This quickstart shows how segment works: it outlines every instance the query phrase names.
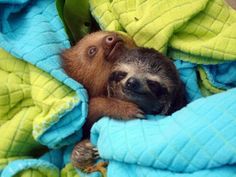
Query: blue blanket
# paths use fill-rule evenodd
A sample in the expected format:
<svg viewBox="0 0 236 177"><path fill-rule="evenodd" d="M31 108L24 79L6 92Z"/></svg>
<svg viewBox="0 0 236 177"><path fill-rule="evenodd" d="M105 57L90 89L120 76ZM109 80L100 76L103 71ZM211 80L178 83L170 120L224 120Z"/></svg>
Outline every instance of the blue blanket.
<svg viewBox="0 0 236 177"><path fill-rule="evenodd" d="M137 120L126 122L116 121L108 118L104 118L94 125L91 136L92 142L98 146L99 152L102 157L110 161L108 168L107 176L122 176L141 177L146 176L150 177L155 176L211 176L228 177L236 176L236 141L235 137L236 133L236 89L229 89L236 86L235 78L236 74L235 67L236 63L234 62L217 65L202 66L208 77L208 80L216 87L230 90L206 98L202 98L202 94L199 88L198 80L197 65L177 60L175 63L186 86L188 94L188 100L191 104L172 115L165 118L158 116L147 116L147 120ZM87 97L85 89L79 84L67 76L62 70L59 57L59 53L65 48L71 47L70 45L62 23L59 18L53 0L37 0L33 1L25 0L0 0L0 46L13 55L34 65L47 72L58 80L67 85L76 91L81 100L80 104L62 117L57 125L52 125L50 130L36 140L50 148L69 146L56 150L51 151L38 159L18 160L11 163L1 171L1 177L12 176L26 169L38 169L42 171L47 171L46 176L59 176L62 168L69 163L69 156L74 143L80 139L81 135L81 127L84 123L87 112ZM68 124L66 117L70 117L73 121ZM90 176L99 176L99 173L95 173ZM76 124L77 130L72 124Z"/></svg>
<svg viewBox="0 0 236 177"><path fill-rule="evenodd" d="M152 120L137 120L126 122L121 122L105 118L97 123L92 130L92 140L98 147L100 154L103 158L111 160L112 162L108 169L108 174L116 174L111 176L129 176L128 174L124 175L124 168L129 168L129 173L133 176L143 176L144 172L149 174L149 169L151 174L146 176L158 176L191 175L190 174L206 176L211 171L212 173L208 176L216 176L216 173L224 171L224 176L232 176L236 171L236 167L234 165L236 161L236 141L235 137L236 133L236 123L235 119L236 115L236 89L231 89L226 92L205 98L199 99L189 104L188 106L168 117L162 118L160 120L152 116L146 118ZM127 167L120 162L126 163Z"/></svg>

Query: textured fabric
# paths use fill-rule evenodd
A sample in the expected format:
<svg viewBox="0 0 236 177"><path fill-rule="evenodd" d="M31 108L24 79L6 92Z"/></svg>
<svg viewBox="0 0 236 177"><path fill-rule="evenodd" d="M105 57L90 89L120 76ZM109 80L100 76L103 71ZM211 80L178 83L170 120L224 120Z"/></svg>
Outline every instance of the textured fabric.
<svg viewBox="0 0 236 177"><path fill-rule="evenodd" d="M15 58L0 48L0 83L2 83L0 86L0 144L0 166L1 170L7 163L16 159L29 158L36 155L38 151L46 149L38 142L44 143L49 147L59 147L80 140L81 136L81 132L79 132L82 123L80 119L77 118L81 111L79 106L80 100L74 91L60 82L56 80L51 76L30 64ZM75 107L77 111L67 112ZM76 136L72 136L74 133Z"/></svg>
<svg viewBox="0 0 236 177"><path fill-rule="evenodd" d="M93 127L92 134L93 143L97 144L102 157L111 161L108 167L108 176L146 176L150 177L155 176L235 176L235 132L236 128L235 121L235 89L230 90L207 98L201 98L203 91L208 94L221 92L235 86L235 77L234 63L225 63L221 65L197 65L201 63L206 64L235 60L235 13L220 0L178 1L127 1L99 1L91 0L92 11L97 20L104 29L125 31L134 38L138 45L156 48L179 60L175 62L181 77L187 88L188 100L191 104L167 118L148 115L148 120L138 120L127 122L120 122L105 118L100 121ZM0 80L2 84L0 88L0 143L0 177L11 176L29 176L33 177L46 176L101 176L98 172L87 175L75 170L70 163L70 156L73 144L81 138L81 127L84 123L87 112L87 96L84 88L65 74L61 67L59 53L70 45L62 23L59 18L53 0L0 0L0 47L4 49L0 51ZM53 150L36 159L38 151L47 151L42 145L52 148L64 147L57 150ZM185 62L181 60L187 60L194 63Z"/></svg>
<svg viewBox="0 0 236 177"><path fill-rule="evenodd" d="M191 173L176 173L171 171L154 169L153 168L140 166L129 164L122 163L111 161L108 168L108 176L117 177L121 177L119 176L126 177L235 177L236 172L236 168L228 166L224 168L217 168L206 170L199 171Z"/></svg>
<svg viewBox="0 0 236 177"><path fill-rule="evenodd" d="M133 176L141 176L139 166L152 168L143 168L146 172L155 173L156 176L174 176L180 173L183 175L190 173L202 174L202 176L206 176L211 171L210 177L216 175L220 170L226 176L232 177L232 173L236 176L235 170L236 156L236 141L235 137L236 131L236 89L232 89L225 92L208 97L199 99L194 101L184 108L165 118L155 120L155 116L148 120L136 120L125 122L104 118L94 125L92 129L92 142L98 146L101 157L114 161L113 165L109 166L108 170L108 174L116 174L113 176L123 176L123 170L117 170L120 168L128 168L130 174L134 174ZM118 162L137 165L129 169L129 165L126 166ZM232 164L232 167L227 166Z"/></svg>
<svg viewBox="0 0 236 177"><path fill-rule="evenodd" d="M207 77L209 81L213 85L218 88L225 89L229 89L235 87L236 87L236 69L235 71L236 66L236 62L229 62L217 65L202 66L207 75Z"/></svg>
<svg viewBox="0 0 236 177"><path fill-rule="evenodd" d="M7 167L4 169L1 175L2 177L6 177L19 176L19 177L26 176L46 177L59 177L59 170L53 165L45 161L41 160L38 160L31 159L27 160L23 160L17 161L17 160L13 162ZM23 171L23 172L20 170L26 170L24 169L30 169L27 171Z"/></svg>
<svg viewBox="0 0 236 177"><path fill-rule="evenodd" d="M28 62L52 75L55 78L74 90L74 97L78 99L76 104L67 105L68 108L59 108L65 110L60 112L60 117L53 117L54 121L49 124L41 123L45 121L44 117L40 122L35 122L33 133L34 138L41 143L46 145L49 147L57 147L74 142L81 137L81 132L78 132L79 128L83 125L87 112L87 95L85 89L79 84L67 76L62 69L59 55L63 49L70 47L70 45L62 24L56 10L55 3L53 0L39 0L37 1L9 1L9 4L0 3L1 12L0 13L0 46L10 53L18 58ZM44 82L39 80L38 82L43 86ZM32 96L37 96L38 92L34 92ZM71 128L70 122L76 122ZM44 128L38 126L40 124L45 124ZM43 98L46 95L39 95ZM52 87L51 90L58 89ZM53 126L50 124L56 124Z"/></svg>
<svg viewBox="0 0 236 177"><path fill-rule="evenodd" d="M236 12L225 3L224 0L199 0L195 1L191 0L183 0L179 1L173 0L168 1L156 0L129 1L121 0L115 0L111 1L107 0L90 0L91 9L92 13L103 29L106 30L125 31L134 39L139 46L151 47L166 53L168 47L168 53L171 57L198 63L215 63L224 60L236 60L236 35L235 31L236 27Z"/></svg>
<svg viewBox="0 0 236 177"><path fill-rule="evenodd" d="M59 53L64 49L70 47L66 34L56 11L54 0L41 0L39 1L6 1L0 1L0 49L0 67L0 106L0 131L1 135L0 156L0 168L2 177L6 175L11 176L59 176L59 171L62 166L55 166L59 154L53 153L55 161L46 162L45 159L40 161L35 159L27 161L18 159L30 159L37 156L37 154L46 150L41 144L45 145L50 148L61 147L79 141L82 135L81 128L85 120L87 112L87 95L85 89L79 84L67 76L63 71L61 66ZM14 173L8 173L14 168ZM14 160L18 161L9 163Z"/></svg>

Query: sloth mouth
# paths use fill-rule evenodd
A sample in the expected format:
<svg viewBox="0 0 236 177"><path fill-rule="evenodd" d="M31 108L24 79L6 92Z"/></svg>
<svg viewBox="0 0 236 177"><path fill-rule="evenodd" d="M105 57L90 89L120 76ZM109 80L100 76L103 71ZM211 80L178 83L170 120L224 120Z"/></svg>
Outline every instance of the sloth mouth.
<svg viewBox="0 0 236 177"><path fill-rule="evenodd" d="M116 53L120 53L117 51L120 51L122 49L123 45L123 41L121 40L117 40L110 48L108 54L106 58L108 59L106 60L114 60L116 55L118 54Z"/></svg>
<svg viewBox="0 0 236 177"><path fill-rule="evenodd" d="M140 96L146 96L149 94L146 92L133 91L125 88L122 88L123 93L128 96L129 95L133 97L134 97L137 96L135 97Z"/></svg>

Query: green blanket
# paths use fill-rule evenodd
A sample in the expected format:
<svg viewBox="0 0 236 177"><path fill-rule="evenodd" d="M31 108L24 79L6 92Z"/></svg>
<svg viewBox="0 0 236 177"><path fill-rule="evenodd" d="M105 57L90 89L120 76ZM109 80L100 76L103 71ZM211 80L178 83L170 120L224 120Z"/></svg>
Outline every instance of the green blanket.
<svg viewBox="0 0 236 177"><path fill-rule="evenodd" d="M60 82L56 80L51 76L45 72L26 62L13 57L2 49L0 49L0 118L0 163L0 169L4 168L8 163L14 160L36 157L46 150L45 148L36 141L40 136L43 133L53 124L59 120L61 114L70 109L77 104L79 100L74 91Z"/></svg>
<svg viewBox="0 0 236 177"><path fill-rule="evenodd" d="M171 0L167 1L145 0L134 1L116 0L90 0L91 10L93 15L99 23L103 30L119 31L123 31L132 37L139 46L151 47L166 53L173 58L180 58L183 60L203 64L218 63L224 61L231 61L236 59L236 12L222 0Z"/></svg>

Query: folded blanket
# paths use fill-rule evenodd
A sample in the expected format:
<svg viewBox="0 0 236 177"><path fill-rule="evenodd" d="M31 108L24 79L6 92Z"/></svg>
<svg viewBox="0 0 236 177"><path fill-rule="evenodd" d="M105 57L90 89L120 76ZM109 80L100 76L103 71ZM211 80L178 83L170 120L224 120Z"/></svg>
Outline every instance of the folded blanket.
<svg viewBox="0 0 236 177"><path fill-rule="evenodd" d="M113 176L129 176L128 174L134 174L131 176L143 176L138 166L149 167L142 170L147 171L151 167L156 176L166 176L185 175L189 173L201 174L205 177L211 170L210 176L217 176L218 171L225 171L224 176L229 176L236 175L236 166L228 166L236 164L236 141L235 137L236 131L236 111L236 89L231 89L226 92L208 97L199 99L191 103L186 107L172 115L158 121L156 117L151 117L151 120L138 120L123 122L105 118L96 123L92 130L92 142L97 145L101 156L106 159L112 160L113 165L108 167L108 174L115 174ZM117 169L129 168L129 173L125 175ZM136 164L130 169L128 164ZM123 164L118 163L121 162L127 163L127 167Z"/></svg>
<svg viewBox="0 0 236 177"><path fill-rule="evenodd" d="M13 55L32 64L37 67L47 72L52 76L69 87L74 90L74 98L75 96L78 102L71 104L61 112L59 117L55 117L42 129L40 126L39 130L34 129L34 138L38 140L39 142L48 146L49 147L58 147L78 140L78 131L84 123L87 112L87 97L85 89L79 84L71 79L66 75L61 67L60 57L59 55L63 49L68 48L70 45L62 24L56 10L55 2L52 0L42 0L38 1L12 1L7 4L1 3L2 14L0 23L1 27L0 36L0 46ZM44 87L43 79L38 81L35 77L34 79ZM76 122L72 128L69 122L71 121ZM51 87L50 91L56 91L56 87ZM42 118L41 122L45 122L47 119ZM63 137L58 137L58 134L63 134ZM75 108L73 112L69 112L72 108ZM43 98L47 95L39 95ZM35 128L39 123L37 122Z"/></svg>
<svg viewBox="0 0 236 177"><path fill-rule="evenodd" d="M17 175L22 176L31 174L34 176L51 176L54 170L56 176L60 175L60 170L64 165L60 167L55 166L51 161L33 159L33 160L22 161L16 159L29 159L36 158L48 149L44 147L57 148L74 143L81 139L81 128L85 120L87 113L87 97L86 90L79 84L66 75L61 67L60 59L59 55L63 49L70 47L68 39L56 10L55 2L52 0L44 0L32 1L26 0L4 1L0 0L0 49L0 67L0 80L2 84L0 86L0 126L1 139L0 152L0 173L3 177L6 175L10 176ZM7 173L13 169L15 173Z"/></svg>
<svg viewBox="0 0 236 177"><path fill-rule="evenodd" d="M93 15L99 23L102 29L107 30L123 31L132 37L139 46L151 47L163 52L172 58L192 62L188 63L176 61L176 65L179 70L181 78L185 83L188 94L188 100L193 102L173 115L160 120L157 116L146 117L152 120L138 120L127 122L122 122L106 119L100 121L92 128L92 140L98 147L101 156L111 162L108 168L108 176L199 176L236 176L235 162L236 158L235 124L236 112L236 89L224 91L235 87L235 82L236 38L235 28L236 22L236 12L232 9L222 0L204 0L194 1L190 0L178 1L161 1L147 0L143 1L103 0L90 0L91 10ZM198 99L204 95L209 95L220 92L214 96ZM235 61L230 63L225 61ZM207 65L219 63L216 65Z"/></svg>
<svg viewBox="0 0 236 177"><path fill-rule="evenodd" d="M124 31L132 37L139 46L151 47L166 53L168 48L168 55L174 58L180 58L183 60L198 63L218 63L221 61L235 60L236 56L236 33L234 32L236 27L236 12L225 3L224 0L200 0L196 1L190 0L184 0L178 1L172 0L167 2L163 1L148 0L140 1L135 1L115 0L111 1L107 0L90 0L91 9L92 13L100 25L102 29L107 30Z"/></svg>
<svg viewBox="0 0 236 177"><path fill-rule="evenodd" d="M39 142L43 143L49 147L59 147L66 144L70 144L80 140L81 136L81 130L82 120L77 118L80 114L80 99L73 90L66 86L49 75L30 64L15 58L0 48L0 82L2 83L0 87L0 137L0 169L2 169L10 162L17 159L22 159L35 157L46 150ZM68 112L74 108L78 108L73 112ZM72 136L74 134L77 136Z"/></svg>

